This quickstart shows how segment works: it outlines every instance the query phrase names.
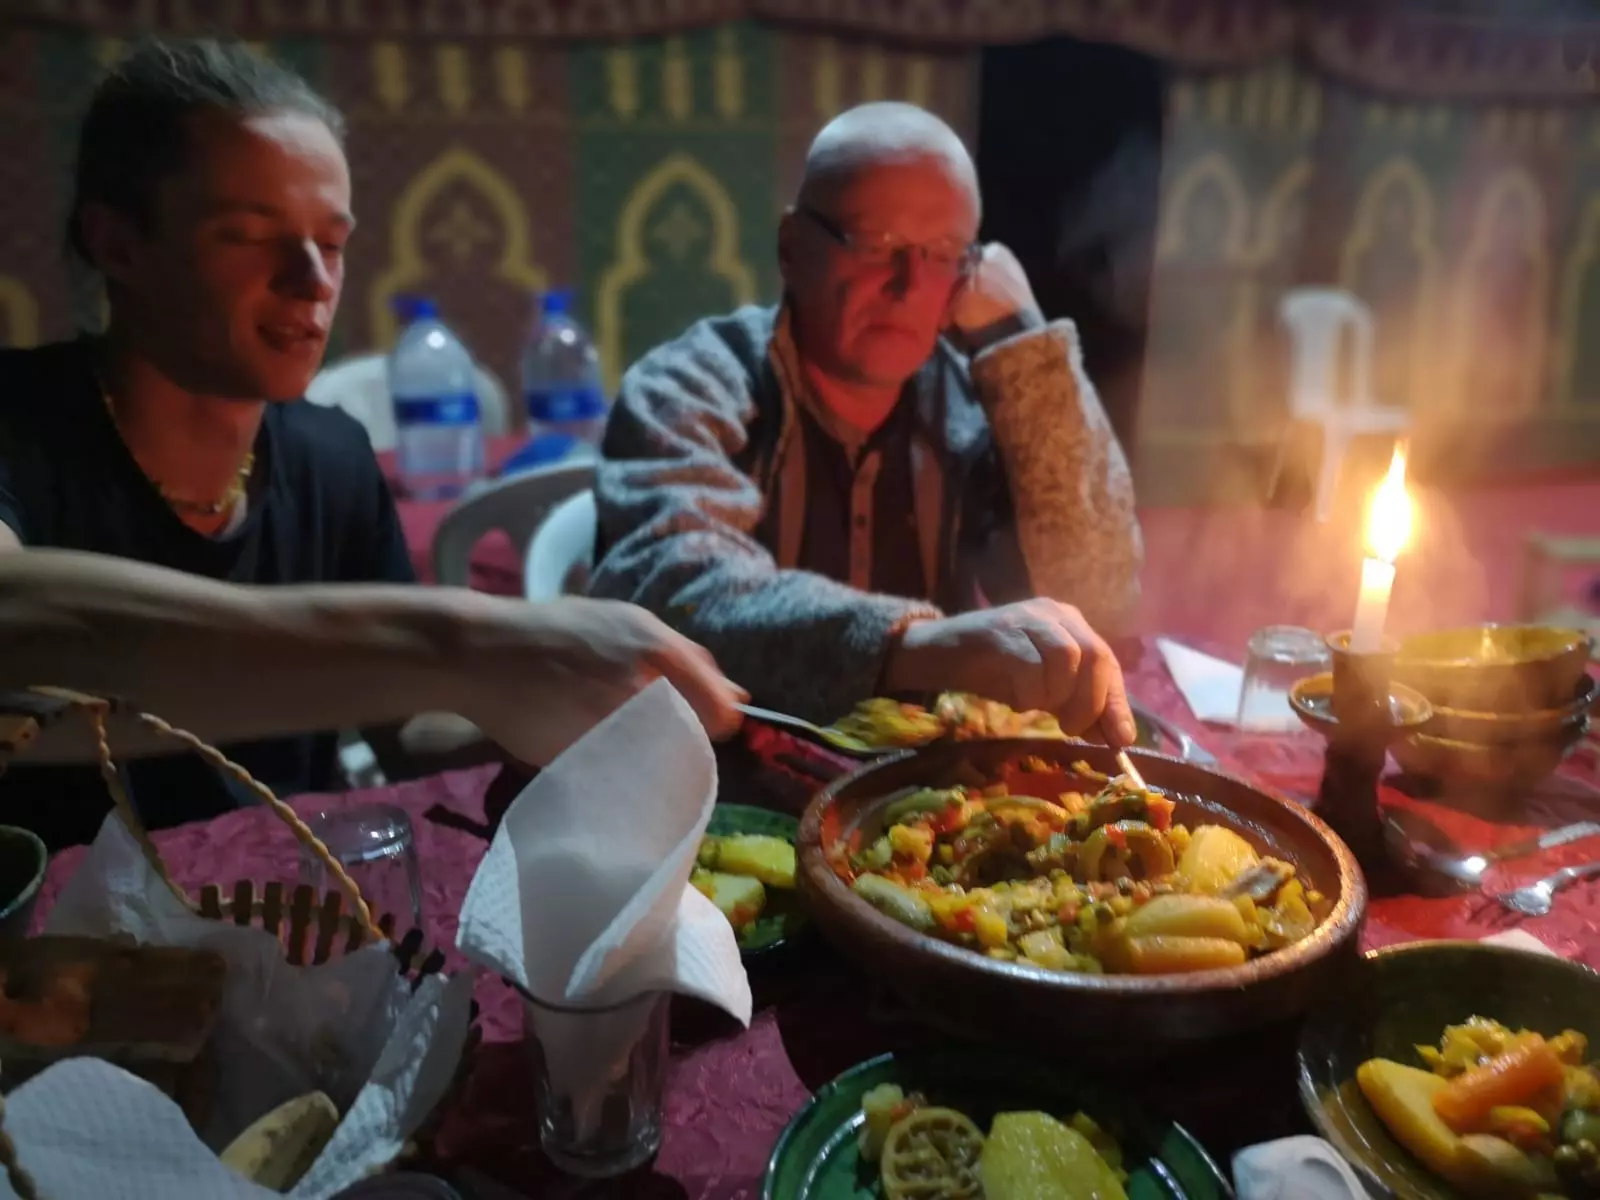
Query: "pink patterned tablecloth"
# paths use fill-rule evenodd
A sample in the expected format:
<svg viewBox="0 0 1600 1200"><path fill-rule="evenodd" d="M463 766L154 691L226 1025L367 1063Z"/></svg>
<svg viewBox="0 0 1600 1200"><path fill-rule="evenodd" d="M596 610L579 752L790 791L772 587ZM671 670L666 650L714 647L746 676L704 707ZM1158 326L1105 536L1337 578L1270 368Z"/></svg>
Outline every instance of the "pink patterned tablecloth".
<svg viewBox="0 0 1600 1200"><path fill-rule="evenodd" d="M937 1039L823 946L813 941L752 977L759 1010L748 1031L688 1001L674 1008L674 1051L662 1151L651 1168L607 1184L579 1183L556 1174L539 1154L522 1045L520 1004L503 983L487 978L477 986L485 1038L466 1093L449 1113L438 1145L440 1169L488 1179L532 1196L753 1200L774 1139L813 1089L853 1063L886 1049ZM1290 1043L1281 1032L1173 1067L1165 1082L1141 1083L1148 1099L1188 1125L1221 1158L1238 1145L1298 1130ZM428 932L441 946L454 946L457 911L487 841L483 796L497 769L483 768L343 797L302 797L293 804L300 811L379 800L399 805L412 816L421 856ZM1296 799L1313 796L1320 772L1321 743L1310 735L1251 739L1197 725L1157 654L1149 653L1130 669L1131 691L1148 707L1187 729L1220 758L1222 767ZM156 835L177 880L192 886L211 881L295 879L295 840L266 810L251 809ZM1478 848L1600 811L1595 762L1582 759L1526 800L1515 823L1465 813L1388 789L1385 798L1442 827L1464 846ZM1488 928L1481 897L1427 898L1401 895L1374 900L1365 937L1371 946L1429 936L1481 936ZM795 809L807 786L780 764L805 752L769 731L751 729L727 754L725 798ZM1522 924L1558 952L1600 969L1600 881L1562 892L1551 916ZM1597 844L1590 840L1519 865L1513 877L1542 874L1556 864L1595 856ZM42 914L83 855L76 849L54 859L43 893ZM1258 1115L1241 1124L1241 1111Z"/></svg>

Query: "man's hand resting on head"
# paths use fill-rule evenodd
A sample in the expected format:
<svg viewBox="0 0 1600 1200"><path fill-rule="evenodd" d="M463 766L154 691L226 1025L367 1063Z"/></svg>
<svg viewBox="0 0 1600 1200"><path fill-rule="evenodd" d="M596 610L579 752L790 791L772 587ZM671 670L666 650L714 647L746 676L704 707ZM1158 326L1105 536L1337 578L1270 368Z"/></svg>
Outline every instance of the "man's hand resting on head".
<svg viewBox="0 0 1600 1200"><path fill-rule="evenodd" d="M1044 319L1022 265L1008 248L998 242L983 245L978 263L956 291L950 307L950 324L969 352L973 353L1011 334L1042 326Z"/></svg>
<svg viewBox="0 0 1600 1200"><path fill-rule="evenodd" d="M460 673L461 701L454 708L515 759L536 765L546 764L638 692L659 678L666 678L692 707L713 740L735 733L741 720L735 706L749 697L723 675L709 652L677 633L644 609L620 602L571 598L536 604L485 598L483 614L465 623L467 659L480 666Z"/></svg>
<svg viewBox="0 0 1600 1200"><path fill-rule="evenodd" d="M965 691L1004 703L1018 710L1043 710L1056 714L1065 732L1075 735L1091 732L1097 725L1112 745L1132 745L1137 735L1120 667L1112 651L1075 608L1044 598L942 618L919 621L908 626L890 653L883 678L890 694Z"/></svg>

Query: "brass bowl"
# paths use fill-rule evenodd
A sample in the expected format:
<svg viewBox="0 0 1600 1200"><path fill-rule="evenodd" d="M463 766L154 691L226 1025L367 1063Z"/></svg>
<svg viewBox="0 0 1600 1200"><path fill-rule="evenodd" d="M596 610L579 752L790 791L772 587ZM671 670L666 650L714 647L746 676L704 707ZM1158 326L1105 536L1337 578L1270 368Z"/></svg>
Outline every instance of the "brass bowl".
<svg viewBox="0 0 1600 1200"><path fill-rule="evenodd" d="M1298 680L1289 691L1289 703L1303 724L1313 731L1331 738L1338 728L1339 722L1333 711L1334 676L1330 671ZM1390 684L1389 697L1390 722L1396 732L1416 730L1425 726L1434 711L1426 699L1413 689L1397 684Z"/></svg>
<svg viewBox="0 0 1600 1200"><path fill-rule="evenodd" d="M1593 677L1584 674L1579 682L1576 694L1563 706L1529 712L1484 712L1435 706L1432 717L1420 732L1436 737L1487 745L1528 740L1543 741L1560 740L1586 720L1600 695L1600 686Z"/></svg>
<svg viewBox="0 0 1600 1200"><path fill-rule="evenodd" d="M858 898L835 870L832 858L878 833L886 805L909 789L970 782L972 772L994 779L1005 765L1032 756L1065 769L1080 761L1105 774L1117 773L1114 751L1104 746L1013 739L939 744L877 760L823 789L806 808L797 842L800 876L815 927L877 980L961 1026L1036 1043L1041 1029L1049 1029L1051 1041L1082 1058L1125 1061L1285 1021L1303 1012L1356 962L1368 892L1352 853L1329 828L1308 811L1218 772L1147 751L1130 752L1145 780L1177 800L1176 821L1227 825L1263 852L1293 863L1306 882L1326 897L1316 929L1300 943L1232 968L1159 976L1067 974L999 960L912 930Z"/></svg>
<svg viewBox="0 0 1600 1200"><path fill-rule="evenodd" d="M1543 626L1488 624L1409 636L1401 642L1394 669L1394 679L1419 690L1436 706L1480 712L1526 713L1561 707L1573 698L1587 670L1593 646L1592 637L1584 630Z"/></svg>
<svg viewBox="0 0 1600 1200"><path fill-rule="evenodd" d="M1522 790L1536 785L1555 772L1585 736L1588 726L1587 718L1562 730L1557 737L1494 743L1482 743L1442 738L1424 733L1415 734L1391 746L1392 755L1404 771L1418 778L1496 790Z"/></svg>

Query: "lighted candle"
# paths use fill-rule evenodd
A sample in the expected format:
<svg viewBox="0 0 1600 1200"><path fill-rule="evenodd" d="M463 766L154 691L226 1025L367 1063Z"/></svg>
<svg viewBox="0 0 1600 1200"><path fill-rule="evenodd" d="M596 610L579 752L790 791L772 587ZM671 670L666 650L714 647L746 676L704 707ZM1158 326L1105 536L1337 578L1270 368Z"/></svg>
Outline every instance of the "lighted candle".
<svg viewBox="0 0 1600 1200"><path fill-rule="evenodd" d="M1409 538L1413 509L1405 487L1406 447L1403 441L1397 444L1387 474L1374 493L1368 511L1365 535L1366 549L1356 614L1349 648L1355 653L1369 653L1381 650L1388 606L1395 577L1395 561Z"/></svg>

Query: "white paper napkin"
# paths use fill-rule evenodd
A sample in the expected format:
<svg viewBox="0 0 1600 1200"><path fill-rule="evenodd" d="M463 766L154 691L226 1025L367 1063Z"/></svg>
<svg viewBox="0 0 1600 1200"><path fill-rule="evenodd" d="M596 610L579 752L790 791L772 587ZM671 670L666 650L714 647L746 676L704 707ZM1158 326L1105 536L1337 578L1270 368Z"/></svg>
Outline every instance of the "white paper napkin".
<svg viewBox="0 0 1600 1200"><path fill-rule="evenodd" d="M203 1196L216 1200L264 1200L278 1194L249 1182L221 1163L203 1144L176 1103L145 1081L100 1059L78 1058L66 1060L27 1081L6 1098L5 1126L17 1146L22 1165L33 1175L41 1195L49 1197L94 1197L106 1200L161 1200L183 1196ZM11 1200L17 1195L0 1173L0 1197Z"/></svg>
<svg viewBox="0 0 1600 1200"><path fill-rule="evenodd" d="M1202 721L1231 726L1236 725L1244 674L1242 667L1165 638L1156 638L1156 644L1172 676L1196 718ZM1265 732L1296 731L1301 725L1284 695L1267 702L1265 698L1259 707L1252 703L1252 728Z"/></svg>
<svg viewBox="0 0 1600 1200"><path fill-rule="evenodd" d="M471 884L461 915L458 945L467 956L546 1002L573 1007L610 1007L656 990L699 996L748 1025L753 1001L732 928L715 906L686 882L715 802L718 777L712 748L690 706L664 681L658 681L593 729L538 776L511 805ZM530 1022L545 1051L554 1087L571 1099L580 1128L597 1116L601 1089L623 1066L644 1028L646 1012L637 1006L606 1015L564 1016L529 1007Z"/></svg>
<svg viewBox="0 0 1600 1200"><path fill-rule="evenodd" d="M1237 1200L1367 1200L1368 1194L1353 1170L1327 1141L1313 1136L1295 1136L1249 1147L1236 1153L1232 1161Z"/></svg>
<svg viewBox="0 0 1600 1200"><path fill-rule="evenodd" d="M1519 929L1515 929L1478 939L1481 943L1544 954L1557 957L1557 952L1535 936Z"/></svg>
<svg viewBox="0 0 1600 1200"><path fill-rule="evenodd" d="M1242 668L1166 638L1156 638L1156 644L1170 672L1195 716L1202 721L1232 724L1236 720L1243 676Z"/></svg>
<svg viewBox="0 0 1600 1200"><path fill-rule="evenodd" d="M371 945L318 966L290 966L277 939L263 930L205 919L187 910L157 878L121 822L111 815L48 917L47 933L88 935L131 934L143 943L212 950L228 963L227 981L211 1044L219 1067L205 1129L195 1132L179 1108L155 1087L109 1064L93 1059L67 1059L30 1080L7 1099L6 1127L44 1196L164 1200L176 1196L269 1196L223 1168L214 1153L262 1114L311 1089L327 1092L344 1114L340 1127L291 1195L311 1200L330 1196L390 1162L447 1090L467 1036L472 974L427 977L414 992L385 945ZM13 1195L0 1180L0 1200Z"/></svg>

